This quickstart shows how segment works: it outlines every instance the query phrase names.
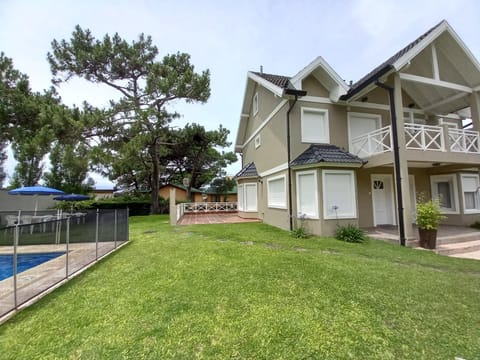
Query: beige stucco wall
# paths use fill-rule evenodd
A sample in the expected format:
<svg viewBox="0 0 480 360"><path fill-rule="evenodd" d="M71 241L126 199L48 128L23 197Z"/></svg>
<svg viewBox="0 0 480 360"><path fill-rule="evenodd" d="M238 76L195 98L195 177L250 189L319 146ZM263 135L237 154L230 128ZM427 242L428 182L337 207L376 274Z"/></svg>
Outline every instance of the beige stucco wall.
<svg viewBox="0 0 480 360"><path fill-rule="evenodd" d="M326 97L327 99L329 96L329 91L312 75L311 75L302 80L302 89L307 91L308 96Z"/></svg>
<svg viewBox="0 0 480 360"><path fill-rule="evenodd" d="M252 99L258 92L258 110L257 114L253 115L253 105L250 110L245 135L245 142L251 136L279 104L284 100L279 97L276 97L272 92L257 84L253 93Z"/></svg>

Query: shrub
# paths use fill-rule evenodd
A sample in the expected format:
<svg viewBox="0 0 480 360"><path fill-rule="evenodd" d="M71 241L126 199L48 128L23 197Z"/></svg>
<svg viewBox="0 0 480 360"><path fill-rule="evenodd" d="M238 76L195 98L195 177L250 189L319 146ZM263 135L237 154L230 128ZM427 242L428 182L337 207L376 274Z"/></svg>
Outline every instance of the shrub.
<svg viewBox="0 0 480 360"><path fill-rule="evenodd" d="M480 231L480 220L475 221L472 225L471 223L470 227L477 229L479 229Z"/></svg>
<svg viewBox="0 0 480 360"><path fill-rule="evenodd" d="M347 242L356 243L361 243L365 241L366 239L365 232L361 229L354 225L350 224L346 226L339 226L336 231L335 236L336 239Z"/></svg>
<svg viewBox="0 0 480 360"><path fill-rule="evenodd" d="M304 239L308 237L309 235L306 228L305 223L306 215L302 215L297 218L295 229L291 232L293 237L300 239Z"/></svg>
<svg viewBox="0 0 480 360"><path fill-rule="evenodd" d="M445 218L445 216L441 214L440 201L436 199L425 201L424 202L421 196L417 205L417 216L416 223L419 228L429 230L438 229L439 224L441 220Z"/></svg>

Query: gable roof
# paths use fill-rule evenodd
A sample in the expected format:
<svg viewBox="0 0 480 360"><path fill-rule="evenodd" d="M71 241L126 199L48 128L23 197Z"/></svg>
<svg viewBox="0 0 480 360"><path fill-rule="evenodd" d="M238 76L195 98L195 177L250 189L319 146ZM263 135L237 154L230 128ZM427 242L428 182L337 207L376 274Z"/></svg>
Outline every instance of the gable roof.
<svg viewBox="0 0 480 360"><path fill-rule="evenodd" d="M341 96L347 93L349 86L345 82L327 62L320 56L319 56L290 79L294 87L300 88L302 80L311 75L313 75L329 91L331 100L337 102Z"/></svg>
<svg viewBox="0 0 480 360"><path fill-rule="evenodd" d="M233 177L238 178L243 178L254 177L258 177L258 173L255 166L254 162L252 162L247 164Z"/></svg>
<svg viewBox="0 0 480 360"><path fill-rule="evenodd" d="M292 88L294 88L290 81L290 77L279 75L269 74L258 72L252 72L252 74L254 74L270 82L274 85L279 87L283 89Z"/></svg>
<svg viewBox="0 0 480 360"><path fill-rule="evenodd" d="M178 188L183 190L185 191L189 190L187 189L189 188L181 184L172 183L168 183L163 185L162 186L161 184L160 189L166 187L170 186ZM191 190L192 193L202 193L202 190L192 187Z"/></svg>
<svg viewBox="0 0 480 360"><path fill-rule="evenodd" d="M301 90L301 81L306 77L312 74L330 91L330 98L334 101L338 101L339 97L347 91L348 87L340 77L322 57L318 57L293 77L250 71L247 74L247 81L242 104L240 119L235 145L235 150L240 152L244 139L245 131L250 114L255 88L257 84L270 91L278 97L288 99L287 90Z"/></svg>
<svg viewBox="0 0 480 360"><path fill-rule="evenodd" d="M293 167L295 166L312 165L322 163L326 163L343 164L352 166L361 166L366 162L358 157L334 145L326 144L313 144L289 164Z"/></svg>
<svg viewBox="0 0 480 360"><path fill-rule="evenodd" d="M404 67L409 64L412 59L442 34L446 32L454 39L464 52L471 63L480 71L480 65L468 48L465 45L446 20L442 20L423 34L393 55L359 80L351 86L347 93L341 97L341 100L349 100L361 91L366 88L380 78L389 73L395 71L399 71Z"/></svg>

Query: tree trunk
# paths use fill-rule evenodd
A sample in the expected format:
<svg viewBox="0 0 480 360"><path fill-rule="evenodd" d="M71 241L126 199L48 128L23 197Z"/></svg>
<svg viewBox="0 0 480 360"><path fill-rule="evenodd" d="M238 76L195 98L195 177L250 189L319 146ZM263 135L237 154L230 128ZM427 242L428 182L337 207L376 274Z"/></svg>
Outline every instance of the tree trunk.
<svg viewBox="0 0 480 360"><path fill-rule="evenodd" d="M160 214L159 199L159 168L157 152L156 148L156 144L152 144L150 148L150 154L152 162L153 167L152 172L152 178L151 201L151 214Z"/></svg>

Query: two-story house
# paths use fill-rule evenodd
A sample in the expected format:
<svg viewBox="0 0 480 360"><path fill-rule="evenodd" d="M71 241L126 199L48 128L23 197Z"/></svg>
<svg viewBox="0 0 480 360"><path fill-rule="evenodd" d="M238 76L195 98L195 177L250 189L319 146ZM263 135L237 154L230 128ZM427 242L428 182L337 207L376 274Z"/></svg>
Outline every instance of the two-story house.
<svg viewBox="0 0 480 360"><path fill-rule="evenodd" d="M413 237L416 197L421 193L427 198L440 198L442 210L447 216L445 224L470 224L480 217L479 177L480 157L480 65L478 61L446 21L442 21L352 85L347 85L326 61L319 57L292 77L255 72L248 72L235 148L242 156L242 170L237 174L239 215L243 217L258 217L266 223L292 230L298 217L303 217L310 232L321 235L332 235L338 225L354 224L364 228L386 224L397 225L401 242Z"/></svg>

